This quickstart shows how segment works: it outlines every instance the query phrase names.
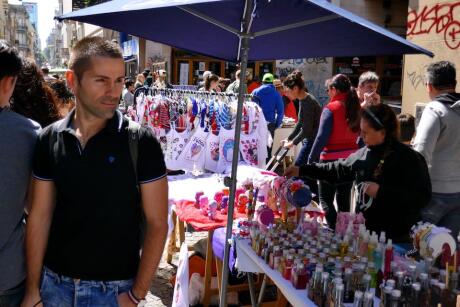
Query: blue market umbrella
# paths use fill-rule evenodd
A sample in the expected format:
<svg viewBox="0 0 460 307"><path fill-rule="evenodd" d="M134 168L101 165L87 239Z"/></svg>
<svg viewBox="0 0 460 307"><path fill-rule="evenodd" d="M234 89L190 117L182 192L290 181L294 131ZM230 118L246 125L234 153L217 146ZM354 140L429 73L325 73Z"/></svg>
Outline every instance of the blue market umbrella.
<svg viewBox="0 0 460 307"><path fill-rule="evenodd" d="M422 48L379 26L323 0L256 0L253 5L254 14L250 15L251 24L248 36L250 40L249 60L266 60L329 56L355 56L423 53L432 56L431 52ZM233 61L238 60L242 19L246 0L115 0L57 17L58 21L68 19L92 24L130 34L183 49L226 60Z"/></svg>
<svg viewBox="0 0 460 307"><path fill-rule="evenodd" d="M433 53L414 44L389 31L324 0L114 0L57 17L58 20L73 20L92 24L126 33L179 48L230 61L241 61L241 76L246 76L247 60L267 60L326 56L355 56L401 54L425 54L432 57ZM230 195L222 280L222 290L220 294L220 306L226 306L229 250L229 241L231 234L238 159L244 86L240 86L238 102L232 169L230 184ZM251 290L251 297L254 307L255 295Z"/></svg>

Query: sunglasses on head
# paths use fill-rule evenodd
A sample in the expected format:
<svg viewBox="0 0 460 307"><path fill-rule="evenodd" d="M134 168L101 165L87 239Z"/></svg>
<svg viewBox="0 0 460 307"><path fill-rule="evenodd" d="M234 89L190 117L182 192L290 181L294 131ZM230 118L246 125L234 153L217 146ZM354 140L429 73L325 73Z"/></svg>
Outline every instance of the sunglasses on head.
<svg viewBox="0 0 460 307"><path fill-rule="evenodd" d="M364 112L370 116L374 121L375 122L382 128L384 128L384 125L383 124L370 109L366 108L363 108Z"/></svg>

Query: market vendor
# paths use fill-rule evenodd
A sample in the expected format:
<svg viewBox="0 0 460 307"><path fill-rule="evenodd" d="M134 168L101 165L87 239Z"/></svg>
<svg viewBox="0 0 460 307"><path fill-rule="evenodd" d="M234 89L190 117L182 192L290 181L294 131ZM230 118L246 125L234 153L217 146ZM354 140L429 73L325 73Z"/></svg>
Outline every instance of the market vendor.
<svg viewBox="0 0 460 307"><path fill-rule="evenodd" d="M426 163L423 157L409 147L398 141L398 124L395 114L390 107L384 104L380 104L367 107L362 110L360 123L361 133L365 146L347 158L328 163L320 163L291 167L286 170L285 177L297 176L337 183L354 180L356 184L355 191L356 211L363 212L366 219L366 225L369 230L378 232L385 231L388 237L397 242L408 242L410 229L420 218L420 210L427 205L431 197L431 185Z"/></svg>

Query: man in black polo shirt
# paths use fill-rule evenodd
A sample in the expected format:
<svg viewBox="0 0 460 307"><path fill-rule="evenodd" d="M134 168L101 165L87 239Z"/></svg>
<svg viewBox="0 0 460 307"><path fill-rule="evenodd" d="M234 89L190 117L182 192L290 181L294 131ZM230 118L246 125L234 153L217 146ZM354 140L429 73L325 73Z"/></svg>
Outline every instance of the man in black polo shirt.
<svg viewBox="0 0 460 307"><path fill-rule="evenodd" d="M64 119L44 129L38 140L34 162L33 201L26 232L26 253L28 273L26 285L26 296L23 302L24 307L43 306L133 306L145 297L162 255L167 232L167 186L166 171L160 146L150 130L141 128L139 133L137 162L133 162L130 152L129 123L117 109L123 86L125 73L122 53L117 45L97 37L89 37L78 42L72 52L66 79L76 98L76 108ZM140 243L141 212L145 215L145 241ZM138 255L142 244L142 256Z"/></svg>

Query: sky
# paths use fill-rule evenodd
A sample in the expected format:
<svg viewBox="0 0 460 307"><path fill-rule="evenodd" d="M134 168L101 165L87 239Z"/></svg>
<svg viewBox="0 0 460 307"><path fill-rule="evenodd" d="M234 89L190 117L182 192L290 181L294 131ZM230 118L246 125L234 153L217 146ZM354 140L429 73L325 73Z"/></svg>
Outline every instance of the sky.
<svg viewBox="0 0 460 307"><path fill-rule="evenodd" d="M53 19L55 15L55 10L59 8L58 0L26 0L26 2L34 2L38 4L38 29L42 50L46 45L46 41L51 31L54 26L55 22ZM21 1L17 0L9 0L9 3L14 4L21 4Z"/></svg>

